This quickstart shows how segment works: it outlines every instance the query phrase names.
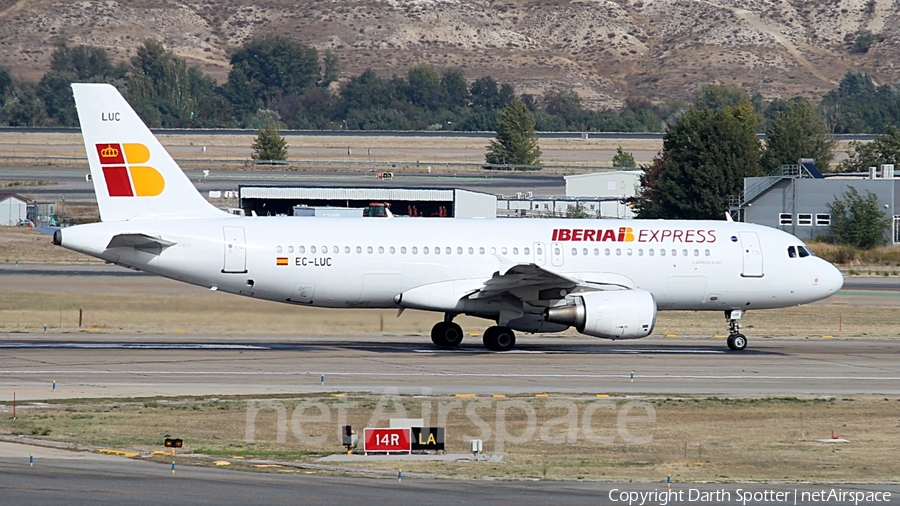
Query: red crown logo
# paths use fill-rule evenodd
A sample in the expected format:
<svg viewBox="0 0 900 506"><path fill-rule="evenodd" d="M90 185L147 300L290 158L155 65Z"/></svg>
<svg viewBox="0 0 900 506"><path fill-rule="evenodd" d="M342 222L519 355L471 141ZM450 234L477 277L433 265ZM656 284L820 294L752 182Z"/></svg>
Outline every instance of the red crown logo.
<svg viewBox="0 0 900 506"><path fill-rule="evenodd" d="M100 151L101 156L105 158L108 158L117 157L119 153L118 149L112 146L108 146Z"/></svg>

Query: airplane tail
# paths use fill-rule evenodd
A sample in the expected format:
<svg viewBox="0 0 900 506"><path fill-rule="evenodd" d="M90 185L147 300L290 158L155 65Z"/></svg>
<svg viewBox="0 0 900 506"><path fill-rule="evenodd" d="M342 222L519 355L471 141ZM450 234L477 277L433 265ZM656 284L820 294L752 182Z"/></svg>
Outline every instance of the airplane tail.
<svg viewBox="0 0 900 506"><path fill-rule="evenodd" d="M227 215L210 204L199 193L182 170L114 86L107 84L72 84L75 101L102 222L128 220L214 218Z"/></svg>

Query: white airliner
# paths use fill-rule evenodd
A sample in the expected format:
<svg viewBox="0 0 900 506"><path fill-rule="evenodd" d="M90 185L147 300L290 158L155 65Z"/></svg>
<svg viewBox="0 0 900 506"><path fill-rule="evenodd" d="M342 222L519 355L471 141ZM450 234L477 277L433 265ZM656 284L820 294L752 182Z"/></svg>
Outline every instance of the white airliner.
<svg viewBox="0 0 900 506"><path fill-rule="evenodd" d="M810 254L801 241L789 234L765 226L726 221L515 219L242 217L227 214L208 203L116 89L105 84L72 84L102 222L57 230L54 243L119 265L234 294L298 305L336 308L410 308L444 313L444 318L432 328L432 340L437 346L451 348L460 344L465 333L452 319L462 313L496 322L484 332L483 343L488 350L505 351L515 347L515 332L557 332L572 326L585 335L611 339L637 339L651 334L658 310L724 311L729 326L729 348L742 351L748 342L740 330L742 311L793 306L826 298L842 288L843 276L833 265Z"/></svg>

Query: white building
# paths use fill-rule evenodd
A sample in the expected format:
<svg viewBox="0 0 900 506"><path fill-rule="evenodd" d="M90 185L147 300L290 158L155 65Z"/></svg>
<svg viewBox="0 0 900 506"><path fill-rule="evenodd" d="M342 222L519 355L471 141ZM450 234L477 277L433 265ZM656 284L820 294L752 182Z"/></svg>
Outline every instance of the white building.
<svg viewBox="0 0 900 506"><path fill-rule="evenodd" d="M21 221L27 218L28 199L15 194L0 194L0 226L15 226Z"/></svg>
<svg viewBox="0 0 900 506"><path fill-rule="evenodd" d="M641 170L622 170L565 176L566 188L566 196L573 197L611 197L630 198L635 196L640 185Z"/></svg>

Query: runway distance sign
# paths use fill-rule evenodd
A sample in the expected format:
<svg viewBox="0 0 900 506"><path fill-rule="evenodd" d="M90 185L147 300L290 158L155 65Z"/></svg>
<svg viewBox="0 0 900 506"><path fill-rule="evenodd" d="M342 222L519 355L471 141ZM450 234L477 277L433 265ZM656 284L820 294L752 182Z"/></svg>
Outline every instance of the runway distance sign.
<svg viewBox="0 0 900 506"><path fill-rule="evenodd" d="M410 452L412 443L411 433L411 429L407 428L366 428L364 431L364 450L367 452L387 452L391 453L398 452Z"/></svg>

